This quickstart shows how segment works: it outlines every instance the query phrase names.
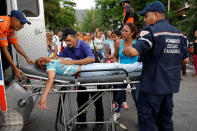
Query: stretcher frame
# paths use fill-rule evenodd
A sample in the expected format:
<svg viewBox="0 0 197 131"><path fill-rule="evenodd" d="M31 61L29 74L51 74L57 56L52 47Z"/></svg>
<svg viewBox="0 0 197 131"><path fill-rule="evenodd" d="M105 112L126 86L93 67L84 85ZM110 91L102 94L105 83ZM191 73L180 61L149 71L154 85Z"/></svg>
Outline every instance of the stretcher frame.
<svg viewBox="0 0 197 131"><path fill-rule="evenodd" d="M126 75L125 79L121 82L116 82L90 83L81 83L78 79L78 74L84 72L105 71L114 71L114 69L106 69L108 70L102 69L104 70L88 70L78 71L75 76L75 83L72 84L68 81L59 80L55 79L54 82L57 83L52 87L56 88L51 90L50 94L60 94L58 105L58 108L55 123L55 127L57 131L58 129L58 121L64 127L64 131L72 131L73 125L73 120L86 111L93 105L95 101L96 101L101 97L107 92L109 92L110 106L110 120L101 122L75 122L74 124L102 124L100 123L106 124L106 131L110 130L108 129L110 123L111 125L111 129L112 131L116 131L115 123L119 123L118 122L114 122L113 116L114 112L113 105L113 91L131 90L135 90L135 87L134 87L130 89L124 88L126 89L118 88L113 89L113 85L126 84L135 84L140 82L138 81L131 81L129 78L129 74L126 70L122 69L115 69L118 70L122 70ZM73 113L69 120L66 121L66 116L64 106L65 108L64 104L66 93L77 93L80 92L97 92L96 94L80 107L79 107L77 111ZM23 105L24 107L26 103L29 98L36 95L40 95L44 92L41 92L41 88L42 88L46 87L44 85L40 85L22 84L25 82L21 82L21 87L31 87L33 94L30 95L24 99L19 100L18 105L22 107ZM87 90L76 90L77 87L81 86L97 86L100 85L109 85L112 87L108 89L103 89L89 90L88 87L87 88ZM27 74L24 74L27 80L28 79L34 79L42 81L42 82L47 80L47 78L45 77ZM79 114L78 111L82 109L83 107L84 108ZM71 87L76 87L72 90ZM57 85L58 82L59 85Z"/></svg>

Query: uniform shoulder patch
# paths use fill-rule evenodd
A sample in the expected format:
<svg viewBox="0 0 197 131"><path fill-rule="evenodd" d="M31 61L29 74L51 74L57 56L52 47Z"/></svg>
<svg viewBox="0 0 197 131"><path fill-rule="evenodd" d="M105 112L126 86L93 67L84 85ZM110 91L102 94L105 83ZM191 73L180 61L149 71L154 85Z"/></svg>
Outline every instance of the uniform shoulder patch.
<svg viewBox="0 0 197 131"><path fill-rule="evenodd" d="M4 19L0 19L0 22L4 22Z"/></svg>
<svg viewBox="0 0 197 131"><path fill-rule="evenodd" d="M150 31L141 31L140 36L142 37L150 33L148 32Z"/></svg>

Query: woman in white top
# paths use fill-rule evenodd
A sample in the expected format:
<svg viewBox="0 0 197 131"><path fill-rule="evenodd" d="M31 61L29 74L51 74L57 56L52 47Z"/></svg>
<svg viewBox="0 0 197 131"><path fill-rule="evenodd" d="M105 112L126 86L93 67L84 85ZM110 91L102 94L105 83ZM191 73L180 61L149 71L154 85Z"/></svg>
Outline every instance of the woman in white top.
<svg viewBox="0 0 197 131"><path fill-rule="evenodd" d="M97 33L96 31L96 36L94 40L94 43L97 48L99 54L101 54L104 58L104 45L101 35L102 34L98 31Z"/></svg>
<svg viewBox="0 0 197 131"><path fill-rule="evenodd" d="M91 37L91 35L88 31L86 34L86 39L87 37L86 41L88 44L91 50L96 50L97 52L96 46L94 46L93 41Z"/></svg>

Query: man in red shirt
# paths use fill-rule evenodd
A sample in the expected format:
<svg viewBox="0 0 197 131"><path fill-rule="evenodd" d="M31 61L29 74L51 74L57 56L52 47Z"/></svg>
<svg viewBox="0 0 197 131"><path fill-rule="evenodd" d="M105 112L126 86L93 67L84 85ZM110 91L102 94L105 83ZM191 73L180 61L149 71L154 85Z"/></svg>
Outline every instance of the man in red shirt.
<svg viewBox="0 0 197 131"><path fill-rule="evenodd" d="M10 16L0 16L0 44L1 50L14 71L15 75L18 79L22 79L21 78L22 71L21 70L17 68L12 59L12 58L9 53L7 48L8 46L8 42L12 44L16 50L18 52L25 58L28 64L33 64L34 62L30 59L29 58L18 43L17 39L15 35L15 31L18 31L23 28L25 23L31 24L25 17L21 11L16 10L12 10Z"/></svg>

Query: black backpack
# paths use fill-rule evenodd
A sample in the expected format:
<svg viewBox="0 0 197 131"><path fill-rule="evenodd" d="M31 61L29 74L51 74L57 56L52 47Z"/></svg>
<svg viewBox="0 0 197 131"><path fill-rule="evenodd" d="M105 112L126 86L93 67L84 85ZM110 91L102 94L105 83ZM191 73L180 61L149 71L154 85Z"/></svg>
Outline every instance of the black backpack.
<svg viewBox="0 0 197 131"><path fill-rule="evenodd" d="M101 63L101 61L103 58L104 57L95 50L96 49L91 49L93 54L94 54L95 58L95 63ZM94 40L93 43L93 44L95 48Z"/></svg>
<svg viewBox="0 0 197 131"><path fill-rule="evenodd" d="M95 59L95 63L101 63L102 58L103 59L102 55L97 52L96 50L92 49L91 48L93 55L94 53Z"/></svg>

